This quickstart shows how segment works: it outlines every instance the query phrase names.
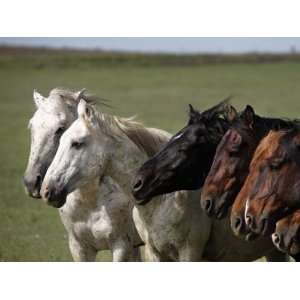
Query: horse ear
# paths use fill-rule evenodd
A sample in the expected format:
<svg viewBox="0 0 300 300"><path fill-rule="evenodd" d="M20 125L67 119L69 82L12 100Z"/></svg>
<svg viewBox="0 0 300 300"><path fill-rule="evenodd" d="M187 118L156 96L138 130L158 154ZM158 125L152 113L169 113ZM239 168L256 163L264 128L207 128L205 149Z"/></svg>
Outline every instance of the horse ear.
<svg viewBox="0 0 300 300"><path fill-rule="evenodd" d="M191 124L195 122L199 119L200 115L200 112L194 109L194 108L190 103L189 106L189 122L187 123Z"/></svg>
<svg viewBox="0 0 300 300"><path fill-rule="evenodd" d="M83 99L84 94L86 91L86 90L84 87L83 89L75 93L74 94L74 99L75 97L76 101L80 101L80 99Z"/></svg>
<svg viewBox="0 0 300 300"><path fill-rule="evenodd" d="M211 108L207 110L202 113L202 117L203 117L208 120L216 116L221 114L225 115L229 108L229 106L231 106L229 102L230 102L231 97L232 96L228 97L216 105Z"/></svg>
<svg viewBox="0 0 300 300"><path fill-rule="evenodd" d="M225 113L225 117L231 124L238 116L238 114L235 108L234 108L231 104L228 108L227 112Z"/></svg>
<svg viewBox="0 0 300 300"><path fill-rule="evenodd" d="M96 124L95 120L96 120L95 112L94 108L85 101L86 100L81 99L79 102L78 107L77 109L79 118L81 118L86 124L89 128L94 128Z"/></svg>
<svg viewBox="0 0 300 300"><path fill-rule="evenodd" d="M241 117L249 128L253 128L253 126L255 119L255 113L253 108L249 105L247 105L243 112L242 111Z"/></svg>
<svg viewBox="0 0 300 300"><path fill-rule="evenodd" d="M34 89L33 94L33 99L36 106L38 108L44 103L46 98L39 93L38 94L37 90Z"/></svg>

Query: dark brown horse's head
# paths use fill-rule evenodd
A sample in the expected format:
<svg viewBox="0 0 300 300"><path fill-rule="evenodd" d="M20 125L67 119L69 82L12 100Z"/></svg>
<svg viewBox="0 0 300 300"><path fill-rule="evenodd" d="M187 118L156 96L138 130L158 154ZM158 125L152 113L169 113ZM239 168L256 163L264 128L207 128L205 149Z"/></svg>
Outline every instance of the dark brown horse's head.
<svg viewBox="0 0 300 300"><path fill-rule="evenodd" d="M217 145L229 127L229 123L226 118L226 114L230 106L227 100L203 112L196 111L190 105L190 114L188 124L172 137L168 143L155 155L141 166L136 175L133 185L132 191L134 196L139 204L144 204L155 196L180 190L193 190L202 187L206 176L210 168Z"/></svg>
<svg viewBox="0 0 300 300"><path fill-rule="evenodd" d="M202 206L207 208L206 212L211 216L216 216L217 218L221 218L225 216L229 207L230 207L241 188L248 173L248 168L257 143L257 140L255 127L256 117L253 109L251 106L247 106L239 116L236 111L232 110L230 115L232 119L232 126L223 137L218 146L216 152L212 166L203 186L201 197Z"/></svg>
<svg viewBox="0 0 300 300"><path fill-rule="evenodd" d="M300 185L300 133L298 129L294 129L287 131L279 131L277 132L271 131L265 139L261 142L256 151L251 165L249 177L253 177L253 184L248 192L248 196L245 214L246 223L250 230L258 234L268 235L274 231L276 222L281 218L287 215L291 209L296 209L300 203L299 191Z"/></svg>
<svg viewBox="0 0 300 300"><path fill-rule="evenodd" d="M300 210L296 210L294 213L280 220L276 224L276 229L272 236L273 243L278 249L291 255L296 255L300 253Z"/></svg>
<svg viewBox="0 0 300 300"><path fill-rule="evenodd" d="M238 236L242 238L246 238L246 240L251 240L255 239L258 235L250 230L247 226L244 218L245 214L246 204L248 197L249 191L255 182L255 179L258 174L259 166L259 161L257 161L258 165L256 165L256 161L252 160L249 174L246 179L241 189L236 198L232 207L231 214L231 227L236 236Z"/></svg>

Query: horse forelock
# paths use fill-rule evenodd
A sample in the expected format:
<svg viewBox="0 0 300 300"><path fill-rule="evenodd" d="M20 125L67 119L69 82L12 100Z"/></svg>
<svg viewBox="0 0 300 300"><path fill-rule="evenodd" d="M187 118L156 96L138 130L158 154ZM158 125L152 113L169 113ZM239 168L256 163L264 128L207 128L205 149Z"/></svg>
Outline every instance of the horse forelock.
<svg viewBox="0 0 300 300"><path fill-rule="evenodd" d="M49 97L54 96L60 96L62 100L69 101L71 101L75 104L73 105L77 105L79 100L82 99L84 100L91 105L93 105L99 100L101 100L102 99L94 95L88 93L86 90L81 94L80 99L78 97L78 91L76 91L66 88L61 87L57 87L53 89L52 89L49 94Z"/></svg>

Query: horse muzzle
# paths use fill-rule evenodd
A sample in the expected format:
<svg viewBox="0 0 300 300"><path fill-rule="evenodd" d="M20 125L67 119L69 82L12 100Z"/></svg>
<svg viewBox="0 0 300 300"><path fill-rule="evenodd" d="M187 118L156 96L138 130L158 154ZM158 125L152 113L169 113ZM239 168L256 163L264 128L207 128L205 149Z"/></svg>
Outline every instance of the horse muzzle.
<svg viewBox="0 0 300 300"><path fill-rule="evenodd" d="M46 203L47 204L56 208L60 208L61 207L65 204L67 195L68 193L66 188L58 189L55 185L51 184L49 184L44 187L42 187L41 195L43 199Z"/></svg>

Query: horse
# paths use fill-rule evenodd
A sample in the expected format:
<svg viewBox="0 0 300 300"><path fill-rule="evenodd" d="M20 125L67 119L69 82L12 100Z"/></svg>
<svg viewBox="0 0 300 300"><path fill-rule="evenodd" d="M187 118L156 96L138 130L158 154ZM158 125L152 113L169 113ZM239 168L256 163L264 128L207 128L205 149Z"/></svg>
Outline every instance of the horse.
<svg viewBox="0 0 300 300"><path fill-rule="evenodd" d="M69 200L59 211L60 217L68 234L69 248L74 261L94 261L99 250L112 250L113 261L133 260L138 262L140 258L138 247L142 242L135 228L132 218L132 205L115 181L108 177L103 177L94 185L98 195L92 199L83 193L77 192L68 196ZM85 90L75 92L65 89L56 88L51 90L47 98L34 90L33 98L37 110L29 122L29 126L31 133L31 146L30 155L24 177L25 188L31 197L40 198L40 190L45 174L55 155L62 135L77 117L77 106L81 98L89 102L99 101L96 97L86 94Z"/></svg>
<svg viewBox="0 0 300 300"><path fill-rule="evenodd" d="M189 120L186 126L173 136L169 142L157 153L143 164L138 170L136 174L132 190L133 194L137 200L146 201L152 197L163 194L183 190L193 190L201 188L204 182L206 176L210 168L217 145L229 127L229 123L226 117L226 113L231 108L227 98L225 100L211 108L201 113L189 105Z"/></svg>
<svg viewBox="0 0 300 300"><path fill-rule="evenodd" d="M299 261L300 257L300 210L296 210L291 214L277 221L275 231L272 235L272 239L275 246L281 251L288 253L294 257L295 257L296 261Z"/></svg>
<svg viewBox="0 0 300 300"><path fill-rule="evenodd" d="M246 200L245 217L246 223L249 229L257 235L268 235L275 231L272 235L272 240L274 244L278 249L291 255L296 261L300 261L299 244L299 213L300 203L298 194L299 186L299 165L300 161L299 157L300 133L296 122L294 129L282 131L271 131L261 142L257 148L250 166L250 171L245 184L246 185L247 181L251 183L247 192L244 196Z"/></svg>
<svg viewBox="0 0 300 300"><path fill-rule="evenodd" d="M282 128L290 128L294 125L294 121L290 121L277 118L268 118L257 115L251 106L249 104L239 115L233 107L230 112L231 126L218 145L212 165L203 187L201 195L202 206L207 208L206 211L209 215L220 219L226 216L230 207L233 205L231 213L231 225L234 232L238 237L246 236L250 239L254 239L254 235L247 231L243 217L245 202L243 197L239 197L239 201L235 200L244 183L249 171L249 166L255 150L260 141L271 129L278 130Z"/></svg>
<svg viewBox="0 0 300 300"><path fill-rule="evenodd" d="M280 219L286 216L294 210L300 208L299 188L300 172L299 173L300 161L299 149L300 145L300 131L295 124L295 128L287 131L273 132L272 130L265 139L259 145L253 159L253 164L248 177L254 177L253 184L249 192L246 203L245 216L246 223L250 230L258 234L265 235L269 235L274 231L276 222ZM255 176L252 175L255 171Z"/></svg>
<svg viewBox="0 0 300 300"><path fill-rule="evenodd" d="M150 153L154 153L158 150L157 141L159 136L138 123L125 119L98 112L95 108L81 99L78 108L78 118L61 137L60 145L44 179L41 190L41 194L45 202L56 207L64 205L67 200L67 194L79 188L83 185L105 175L113 178L127 194L134 203L133 216L134 220L142 220L143 226L137 226L140 235L145 243L146 252L152 261L199 261L203 260L216 261L248 261L256 259L266 254L272 255L274 259L279 259L277 250L272 246L271 240L267 243L254 243L248 244L234 237L230 229L228 220L213 222L202 210L198 201L199 191L180 191L152 198L151 201L136 201L131 192L132 180L137 168L148 158ZM92 195L94 191L90 190L88 194Z"/></svg>

